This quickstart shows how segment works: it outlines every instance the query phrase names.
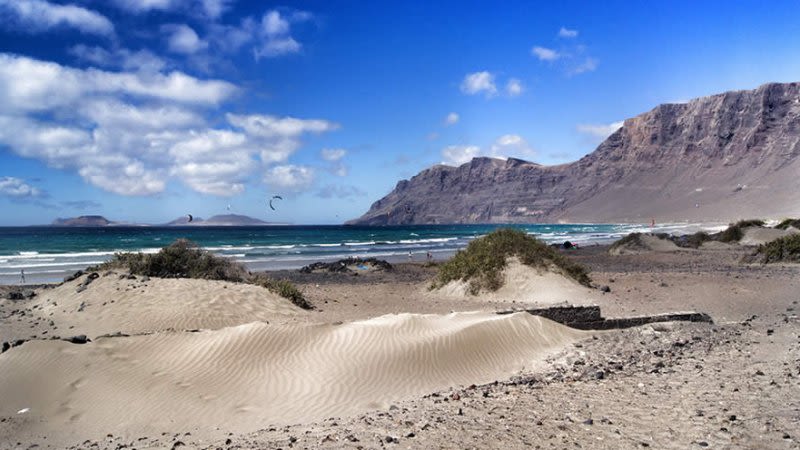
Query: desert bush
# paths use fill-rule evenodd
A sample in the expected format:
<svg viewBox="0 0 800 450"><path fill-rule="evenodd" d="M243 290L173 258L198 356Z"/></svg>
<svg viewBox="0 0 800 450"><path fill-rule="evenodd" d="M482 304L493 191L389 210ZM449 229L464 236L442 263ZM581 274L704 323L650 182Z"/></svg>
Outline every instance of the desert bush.
<svg viewBox="0 0 800 450"><path fill-rule="evenodd" d="M197 244L185 239L179 239L154 254L132 253L116 253L111 260L97 267L98 271L117 268L127 268L132 274L165 278L191 278L232 281L237 282L243 281L247 275L247 271L238 263L202 250Z"/></svg>
<svg viewBox="0 0 800 450"><path fill-rule="evenodd" d="M764 263L789 262L800 262L800 234L795 234L783 237L761 245L757 248L755 254L756 260Z"/></svg>
<svg viewBox="0 0 800 450"><path fill-rule="evenodd" d="M688 248L699 248L704 242L713 241L712 237L706 232L700 231L690 235L684 235L670 238L677 245L681 247Z"/></svg>
<svg viewBox="0 0 800 450"><path fill-rule="evenodd" d="M627 235L614 242L609 248L609 251L616 249L621 247L634 246L640 247L644 245L641 238L643 234L636 232Z"/></svg>
<svg viewBox="0 0 800 450"><path fill-rule="evenodd" d="M733 242L738 242L744 235L743 229L749 227L762 227L766 224L763 220L755 219L749 220L741 220L733 224L730 224L727 229L715 235L715 240L728 243Z"/></svg>
<svg viewBox="0 0 800 450"><path fill-rule="evenodd" d="M794 219L788 218L790 219L785 219L775 226L775 228L782 229L788 229L789 227L793 227L799 229L800 229L800 219Z"/></svg>
<svg viewBox="0 0 800 450"><path fill-rule="evenodd" d="M517 257L521 263L532 267L547 268L555 267L585 286L589 286L591 281L585 268L562 255L555 249L521 231L510 229L499 229L489 234L474 240L463 250L457 252L455 256L448 261L441 264L438 275L430 288L439 288L453 280L462 280L468 282L468 291L474 295L483 290L492 291L499 289L503 282L502 273L509 257Z"/></svg>
<svg viewBox="0 0 800 450"><path fill-rule="evenodd" d="M307 301L302 293L294 284L287 280L277 279L273 279L262 275L251 277L250 283L261 286L274 293L289 300L298 307L309 310L314 308L312 304Z"/></svg>

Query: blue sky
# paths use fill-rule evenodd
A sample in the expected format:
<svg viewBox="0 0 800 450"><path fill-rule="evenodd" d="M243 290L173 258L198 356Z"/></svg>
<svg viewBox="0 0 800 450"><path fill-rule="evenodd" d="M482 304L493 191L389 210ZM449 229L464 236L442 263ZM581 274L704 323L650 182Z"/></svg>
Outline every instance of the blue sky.
<svg viewBox="0 0 800 450"><path fill-rule="evenodd" d="M437 163L459 164L474 156L519 157L548 165L572 161L588 153L624 120L665 102L677 102L734 89L751 89L767 82L800 81L800 2L689 2L426 2L384 2L304 1L287 3L223 0L0 0L0 209L0 225L48 224L53 218L95 213L119 221L160 223L187 213L205 217L230 211L272 221L299 223L337 223L358 216L399 181ZM285 198L278 211L268 210L265 200L275 193Z"/></svg>

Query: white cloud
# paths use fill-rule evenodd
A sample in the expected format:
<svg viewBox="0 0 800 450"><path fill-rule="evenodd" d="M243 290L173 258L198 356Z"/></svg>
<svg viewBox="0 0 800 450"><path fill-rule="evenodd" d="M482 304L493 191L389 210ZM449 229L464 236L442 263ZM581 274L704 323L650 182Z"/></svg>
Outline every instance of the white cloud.
<svg viewBox="0 0 800 450"><path fill-rule="evenodd" d="M165 68L166 63L163 59L146 49L135 51L123 48L117 48L109 50L96 46L91 47L81 44L79 44L69 49L69 53L81 60L100 66L114 68L119 68L127 71L158 72Z"/></svg>
<svg viewBox="0 0 800 450"><path fill-rule="evenodd" d="M569 75L575 75L594 71L598 66L599 62L596 58L587 57L583 62L575 66L569 70Z"/></svg>
<svg viewBox="0 0 800 450"><path fill-rule="evenodd" d="M536 154L533 148L529 145L525 139L518 135L511 134L507 134L499 137L491 146L488 155L493 157L502 158L514 157L528 160L532 159Z"/></svg>
<svg viewBox="0 0 800 450"><path fill-rule="evenodd" d="M291 34L291 24L309 20L311 17L310 13L299 11L286 15L281 14L278 10L271 10L264 14L261 21L260 38L259 46L254 49L254 54L257 60L263 57L275 57L299 52L303 46L295 40Z"/></svg>
<svg viewBox="0 0 800 450"><path fill-rule="evenodd" d="M558 33L558 36L564 38L573 38L577 37L579 33L578 30L574 30L563 27L561 27Z"/></svg>
<svg viewBox="0 0 800 450"><path fill-rule="evenodd" d="M165 11L173 9L180 5L183 2L180 0L113 0L113 3L119 7L130 12L139 13L144 13L153 10L158 10Z"/></svg>
<svg viewBox="0 0 800 450"><path fill-rule="evenodd" d="M531 53L535 56L540 60L545 61L554 61L560 58L562 56L558 52L552 49L547 48L538 46L534 46L531 50Z"/></svg>
<svg viewBox="0 0 800 450"><path fill-rule="evenodd" d="M313 169L307 166L289 165L282 165L271 168L265 177L265 182L272 187L288 192L301 192L310 188L314 182L315 174Z"/></svg>
<svg viewBox="0 0 800 450"><path fill-rule="evenodd" d="M346 154L346 149L332 149L326 148L321 150L321 156L324 160L333 162L341 160Z"/></svg>
<svg viewBox="0 0 800 450"><path fill-rule="evenodd" d="M487 71L482 71L469 74L465 76L460 87L462 92L471 95L482 93L483 92L488 98L497 94L497 88L495 84L495 75Z"/></svg>
<svg viewBox="0 0 800 450"><path fill-rule="evenodd" d="M483 148L472 145L455 145L446 147L442 150L443 164L454 166L458 166L470 161L476 157L489 157L501 159L512 157L529 160L534 157L536 153L533 148L529 145L525 139L518 135L512 134L506 134L496 139L490 146Z"/></svg>
<svg viewBox="0 0 800 450"><path fill-rule="evenodd" d="M62 5L43 0L0 0L0 13L4 12L2 22L4 26L27 32L44 32L55 28L66 27L73 28L87 34L108 35L114 35L114 26L108 18L97 12L75 5Z"/></svg>
<svg viewBox="0 0 800 450"><path fill-rule="evenodd" d="M169 34L168 41L168 48L171 52L183 54L192 54L208 48L208 43L200 38L192 28L184 24L177 25L168 25L163 28Z"/></svg>
<svg viewBox="0 0 800 450"><path fill-rule="evenodd" d="M215 19L219 17L228 9L229 5L234 0L201 0L201 5L206 15L207 16L213 19Z"/></svg>
<svg viewBox="0 0 800 450"><path fill-rule="evenodd" d="M506 85L506 92L508 96L515 97L521 95L524 89L520 80L515 78L510 78Z"/></svg>
<svg viewBox="0 0 800 450"><path fill-rule="evenodd" d="M179 72L169 74L112 72L95 69L78 69L18 56L0 54L0 144L23 157L37 159L52 167L76 172L92 185L122 195L146 195L162 192L173 176L197 192L225 196L243 192L246 180L257 170L268 170L269 165L284 163L301 145L302 135L333 130L339 126L326 120L256 115L226 115L227 123L220 128L211 127L206 118L207 110L230 98L237 90L235 86L222 81L198 79Z"/></svg>
<svg viewBox="0 0 800 450"><path fill-rule="evenodd" d="M481 149L477 146L457 146L448 146L442 150L443 164L454 166L459 166L470 161L475 157L480 155Z"/></svg>
<svg viewBox="0 0 800 450"><path fill-rule="evenodd" d="M444 121L446 127L452 125L457 124L460 119L460 115L454 112L450 112L446 117Z"/></svg>
<svg viewBox="0 0 800 450"><path fill-rule="evenodd" d="M0 195L17 198L21 198L38 197L42 195L42 193L38 188L33 187L23 180L18 178L5 176L7 177L0 177Z"/></svg>
<svg viewBox="0 0 800 450"><path fill-rule="evenodd" d="M608 124L581 124L576 127L578 131L590 137L593 142L601 142L624 125L624 121L619 121Z"/></svg>

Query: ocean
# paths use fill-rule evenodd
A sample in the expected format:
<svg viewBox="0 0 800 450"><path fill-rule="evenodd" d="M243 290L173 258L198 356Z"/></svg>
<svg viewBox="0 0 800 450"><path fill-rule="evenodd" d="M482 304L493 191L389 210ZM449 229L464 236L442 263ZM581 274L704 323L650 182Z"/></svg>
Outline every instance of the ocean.
<svg viewBox="0 0 800 450"><path fill-rule="evenodd" d="M179 238L190 239L209 251L242 263L254 271L298 268L315 261L329 261L351 256L376 257L392 262L410 260L423 261L429 251L439 260L448 257L474 239L500 227L515 227L549 243L562 243L568 240L582 245L608 242L635 231L675 232L700 227L692 224L672 224L651 228L645 225L589 224L536 224L532 225L423 225L378 227L356 226L276 226L254 227L112 227L90 228L34 227L0 227L0 284L17 284L21 282L21 270L25 271L26 283L58 282L70 273L107 260L117 251L153 253Z"/></svg>

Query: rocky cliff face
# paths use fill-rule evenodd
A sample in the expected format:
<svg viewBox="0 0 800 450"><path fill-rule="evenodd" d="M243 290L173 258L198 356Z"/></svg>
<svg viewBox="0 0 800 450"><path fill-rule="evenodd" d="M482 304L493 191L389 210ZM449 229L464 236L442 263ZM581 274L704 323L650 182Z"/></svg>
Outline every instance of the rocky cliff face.
<svg viewBox="0 0 800 450"><path fill-rule="evenodd" d="M649 222L652 217L659 222L689 220L726 221L747 217L779 217L800 215L800 83L765 85L755 90L731 92L693 100L685 104L665 104L627 121L593 152L573 163L556 166L544 166L516 159L477 158L459 167L437 165L421 172L409 180L401 180L390 194L374 203L368 212L350 223L366 224L463 223L604 222Z"/></svg>

